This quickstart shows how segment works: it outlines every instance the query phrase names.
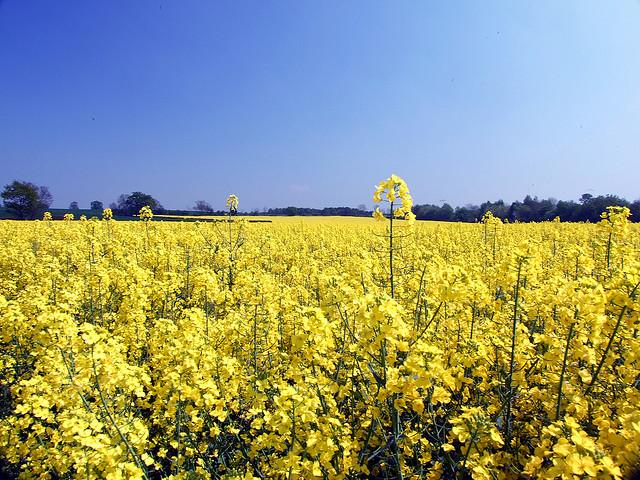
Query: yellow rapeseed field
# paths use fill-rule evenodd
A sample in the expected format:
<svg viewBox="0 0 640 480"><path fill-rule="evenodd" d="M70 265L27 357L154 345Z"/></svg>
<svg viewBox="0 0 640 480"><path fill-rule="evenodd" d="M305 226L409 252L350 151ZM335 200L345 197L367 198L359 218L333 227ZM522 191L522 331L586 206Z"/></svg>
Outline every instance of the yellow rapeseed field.
<svg viewBox="0 0 640 480"><path fill-rule="evenodd" d="M375 200L390 202L391 215L376 210L377 219L335 220L294 218L283 222L248 223L230 215L228 223L154 222L152 211L141 212L140 222L116 222L107 211L103 220L0 222L0 461L3 472L29 478L470 478L479 479L623 477L637 464L640 450L640 340L639 335L640 229L629 222L627 209L610 207L599 224L504 224L488 213L479 224L414 223L406 183L393 176L376 189Z"/></svg>

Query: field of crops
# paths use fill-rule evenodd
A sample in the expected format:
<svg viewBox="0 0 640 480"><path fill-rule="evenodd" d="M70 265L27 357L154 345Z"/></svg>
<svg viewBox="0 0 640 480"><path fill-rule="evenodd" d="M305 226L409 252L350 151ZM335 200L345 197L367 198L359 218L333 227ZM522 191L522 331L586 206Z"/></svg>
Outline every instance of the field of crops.
<svg viewBox="0 0 640 480"><path fill-rule="evenodd" d="M637 464L640 445L640 340L639 335L640 229L627 221L625 209L611 209L600 224L503 224L489 215L478 224L421 223L387 218L329 221L183 223L95 221L0 222L0 474L28 478L523 478L622 478Z"/></svg>

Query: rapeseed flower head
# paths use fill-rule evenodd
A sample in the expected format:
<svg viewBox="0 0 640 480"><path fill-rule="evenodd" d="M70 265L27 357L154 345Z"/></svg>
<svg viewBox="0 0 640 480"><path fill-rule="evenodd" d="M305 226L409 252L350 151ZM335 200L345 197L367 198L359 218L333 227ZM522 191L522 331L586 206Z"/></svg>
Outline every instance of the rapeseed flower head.
<svg viewBox="0 0 640 480"><path fill-rule="evenodd" d="M629 207L613 206L608 206L606 212L601 213L601 224L616 232L623 232L627 230L629 219L631 213Z"/></svg>
<svg viewBox="0 0 640 480"><path fill-rule="evenodd" d="M149 221L153 218L153 214L152 210L149 206L145 206L140 209L139 214L140 219L144 221Z"/></svg>
<svg viewBox="0 0 640 480"><path fill-rule="evenodd" d="M373 196L373 202L378 203L383 202L383 195L385 200L392 204L393 216L399 218L404 218L412 223L415 219L415 215L412 213L413 201L406 183L403 179L393 173L389 178L380 182L375 188ZM373 215L376 220L384 220L384 216L377 207ZM397 208L393 208L394 204L399 198L401 207Z"/></svg>
<svg viewBox="0 0 640 480"><path fill-rule="evenodd" d="M232 212L237 212L239 202L237 196L233 194L231 194L228 198L226 204L226 205L229 209Z"/></svg>

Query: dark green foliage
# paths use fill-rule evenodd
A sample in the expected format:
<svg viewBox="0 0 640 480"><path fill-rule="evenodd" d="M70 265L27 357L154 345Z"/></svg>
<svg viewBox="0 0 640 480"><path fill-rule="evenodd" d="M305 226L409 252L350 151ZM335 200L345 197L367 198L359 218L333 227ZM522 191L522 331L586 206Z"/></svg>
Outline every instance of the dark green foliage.
<svg viewBox="0 0 640 480"><path fill-rule="evenodd" d="M608 206L626 206L630 208L632 214L631 221L640 221L640 200L631 203L623 198L614 195L594 196L590 194L583 194L578 202L570 201L557 201L551 198L547 199L540 199L528 195L521 201L515 201L509 207L501 200L494 202L486 202L480 205L469 205L458 207L454 210L447 203L441 206L433 205L415 205L413 211L418 220L428 220L474 222L479 221L487 211L491 211L496 217L513 222L536 222L553 220L557 215L562 221L587 222L599 222L601 213L605 211Z"/></svg>
<svg viewBox="0 0 640 480"><path fill-rule="evenodd" d="M35 219L42 215L45 210L51 205L52 200L52 196L47 187L43 186L38 186L32 183L14 180L11 184L6 185L1 195L5 207L9 213L20 219Z"/></svg>
<svg viewBox="0 0 640 480"><path fill-rule="evenodd" d="M213 207L207 202L203 200L199 200L195 202L194 210L197 212L211 213L215 212L214 211Z"/></svg>
<svg viewBox="0 0 640 480"><path fill-rule="evenodd" d="M371 216L373 211L365 211L358 208L346 207L326 207L322 209L301 207L296 207L290 206L283 208L272 208L263 213L264 215L283 216L354 216L356 217Z"/></svg>
<svg viewBox="0 0 640 480"><path fill-rule="evenodd" d="M140 192L132 192L134 193L120 195L117 202L115 212L122 215L137 215L142 207L149 206L154 213L160 213L164 211L162 205L154 198L150 195Z"/></svg>

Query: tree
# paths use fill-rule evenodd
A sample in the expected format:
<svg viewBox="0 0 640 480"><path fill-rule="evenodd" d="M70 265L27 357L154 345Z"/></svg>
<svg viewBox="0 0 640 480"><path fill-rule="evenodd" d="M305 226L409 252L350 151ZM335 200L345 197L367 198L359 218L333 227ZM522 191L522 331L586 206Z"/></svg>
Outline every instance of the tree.
<svg viewBox="0 0 640 480"><path fill-rule="evenodd" d="M640 199L636 200L630 204L629 203L629 207L631 212L631 220L636 222L640 221Z"/></svg>
<svg viewBox="0 0 640 480"><path fill-rule="evenodd" d="M579 202L583 204L589 202L593 197L593 195L588 193L583 193L585 194L582 194L579 200Z"/></svg>
<svg viewBox="0 0 640 480"><path fill-rule="evenodd" d="M474 222L478 221L481 217L481 212L479 207L475 205L469 204L463 207L456 207L454 214L454 218L456 221L469 222Z"/></svg>
<svg viewBox="0 0 640 480"><path fill-rule="evenodd" d="M12 213L21 219L34 219L39 217L52 203L52 196L47 187L43 186L38 186L32 183L14 180L11 184L5 186L4 190L0 195L3 199L4 206Z"/></svg>
<svg viewBox="0 0 640 480"><path fill-rule="evenodd" d="M148 206L155 212L162 211L163 209L162 205L154 198L150 195L140 192L134 192L128 195L124 194L120 195L117 202L117 207L116 209L119 213L127 215L136 215L143 206Z"/></svg>
<svg viewBox="0 0 640 480"><path fill-rule="evenodd" d="M203 200L199 200L195 202L194 210L200 212L212 213L214 210L212 206L207 202Z"/></svg>
<svg viewBox="0 0 640 480"><path fill-rule="evenodd" d="M583 221L588 221L594 223L599 221L601 213L605 211L608 206L628 206L630 202L614 195L596 196L598 197L591 196L587 199L583 201L584 195L583 195L580 200L582 204L577 215L576 220Z"/></svg>
<svg viewBox="0 0 640 480"><path fill-rule="evenodd" d="M565 222L572 221L576 221L576 218L580 205L573 201L558 201L554 210L553 215L558 216L561 220Z"/></svg>
<svg viewBox="0 0 640 480"><path fill-rule="evenodd" d="M91 202L90 206L92 210L103 210L103 202L96 200L95 200Z"/></svg>
<svg viewBox="0 0 640 480"><path fill-rule="evenodd" d="M79 210L79 206L77 201L72 201L70 204L69 209L72 210Z"/></svg>

